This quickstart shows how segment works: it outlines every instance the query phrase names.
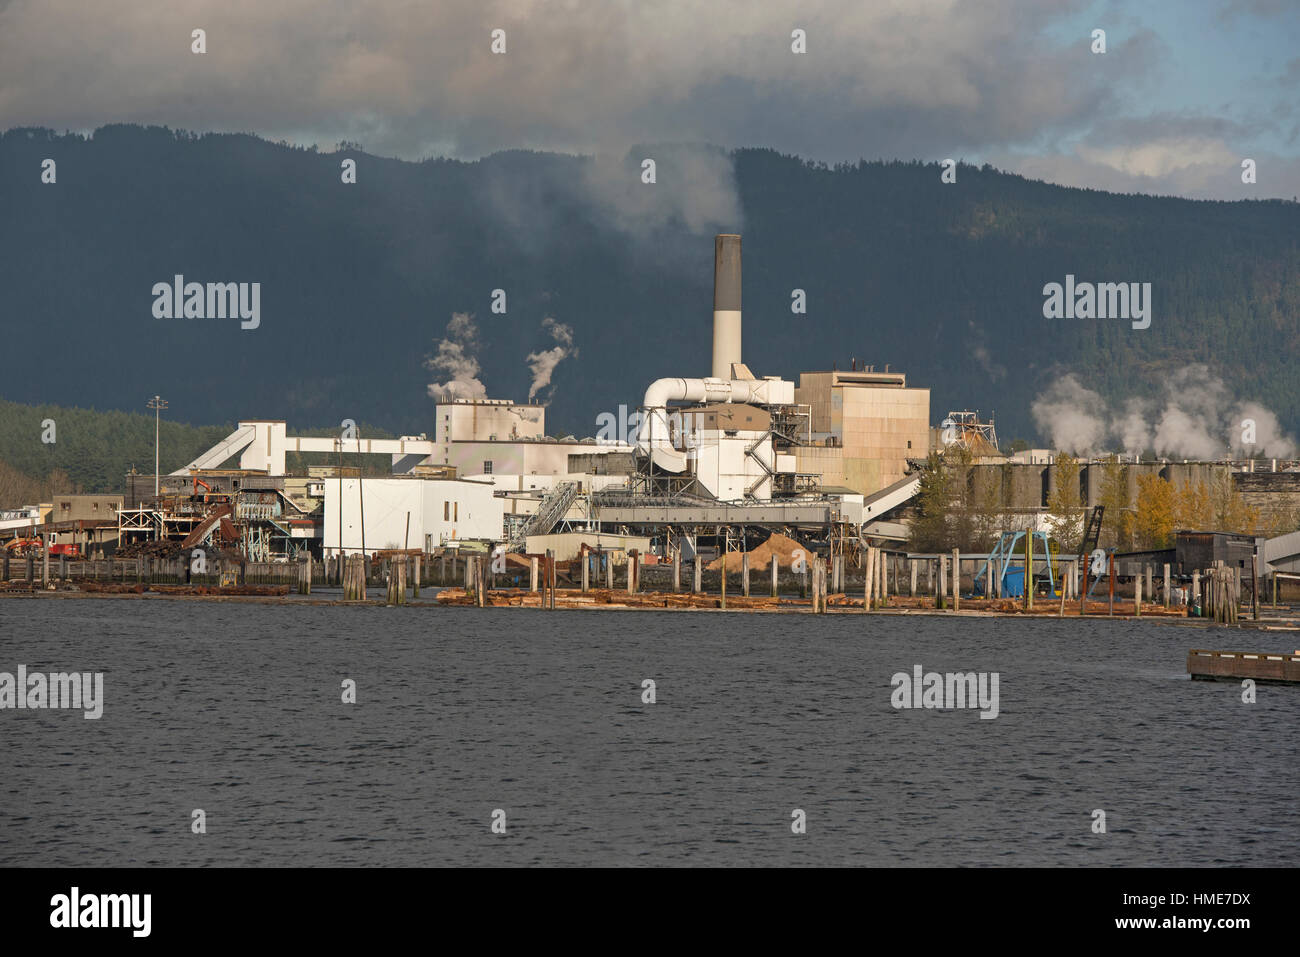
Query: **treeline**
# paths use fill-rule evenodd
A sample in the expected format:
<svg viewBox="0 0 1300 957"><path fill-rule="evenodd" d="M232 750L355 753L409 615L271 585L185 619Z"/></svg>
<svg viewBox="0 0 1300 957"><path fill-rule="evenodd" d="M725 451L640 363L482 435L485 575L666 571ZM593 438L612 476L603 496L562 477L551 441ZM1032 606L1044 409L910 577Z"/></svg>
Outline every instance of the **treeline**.
<svg viewBox="0 0 1300 957"><path fill-rule="evenodd" d="M55 495L77 492L77 486L66 472L60 469L54 469L43 477L31 476L15 468L0 460L0 508L14 508L24 505L33 505L49 501Z"/></svg>
<svg viewBox="0 0 1300 957"><path fill-rule="evenodd" d="M110 493L124 491L126 475L132 467L142 474L152 474L154 466L154 417L150 414L75 408L52 405L31 406L0 400L0 509L46 501L58 493ZM171 421L164 417L159 421L161 474L180 469L234 431L234 424L198 426ZM343 465L362 468L365 475L391 474L391 456L343 453ZM303 472L310 465L337 465L340 457L331 453L286 453L286 471ZM364 423L356 428L362 438L393 438L392 432ZM338 436L339 428L290 430L304 436ZM237 459L224 465L237 468Z"/></svg>
<svg viewBox="0 0 1300 957"><path fill-rule="evenodd" d="M153 415L51 405L32 406L0 400L0 501L0 507L10 508L47 499L58 492L105 493L123 491L125 474L133 467L141 473L153 473L155 426ZM165 474L182 467L234 430L230 425L195 426L162 419L159 427L161 472Z"/></svg>

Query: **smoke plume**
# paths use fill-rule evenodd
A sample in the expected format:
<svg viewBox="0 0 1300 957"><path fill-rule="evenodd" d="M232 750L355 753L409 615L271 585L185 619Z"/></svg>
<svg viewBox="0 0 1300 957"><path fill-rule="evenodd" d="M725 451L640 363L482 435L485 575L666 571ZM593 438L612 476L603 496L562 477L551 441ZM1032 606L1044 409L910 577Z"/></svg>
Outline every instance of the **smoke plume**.
<svg viewBox="0 0 1300 957"><path fill-rule="evenodd" d="M447 377L446 381L431 383L428 387L429 396L440 403L460 399L486 398L487 393L484 385L477 377L481 369L477 357L478 343L476 326L471 315L466 313L454 313L446 328L446 335L438 344L437 355L427 360L425 365L434 372Z"/></svg>
<svg viewBox="0 0 1300 957"><path fill-rule="evenodd" d="M1111 407L1098 392L1086 388L1073 373L1062 377L1050 391L1039 396L1030 406L1035 422L1054 448L1077 454L1097 454L1111 450L1135 454L1151 452L1163 457L1210 461L1259 454L1285 459L1296 455L1297 443L1284 433L1275 414L1258 402L1234 398L1223 379L1213 374L1205 364L1195 364L1165 378L1163 395L1157 399L1129 398L1119 407Z"/></svg>
<svg viewBox="0 0 1300 957"><path fill-rule="evenodd" d="M533 378L527 398L531 401L537 393L551 384L552 375L559 362L566 358L577 354L577 350L573 346L573 332L570 326L556 322L553 318L547 317L542 321L542 328L548 331L557 344L552 348L538 352L528 353L527 360Z"/></svg>

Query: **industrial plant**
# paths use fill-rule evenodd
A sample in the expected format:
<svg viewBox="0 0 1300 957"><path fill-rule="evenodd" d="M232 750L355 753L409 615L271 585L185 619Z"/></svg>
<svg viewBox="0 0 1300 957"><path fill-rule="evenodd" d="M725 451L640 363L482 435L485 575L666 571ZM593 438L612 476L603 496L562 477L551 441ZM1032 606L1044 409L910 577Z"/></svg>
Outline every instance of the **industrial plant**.
<svg viewBox="0 0 1300 957"><path fill-rule="evenodd" d="M341 582L344 559L419 554L428 569L431 559L480 555L548 556L563 563L596 552L623 566L631 554L643 565L749 553L770 539L800 543L809 555L844 556L856 568L871 546L906 554L926 460L959 458L973 496L994 492L1002 532L1045 537L1052 530L1048 504L1056 497L1058 464L1053 450L1001 451L993 419L965 409L932 416L929 388L909 386L905 373L850 360L847 368L799 372L797 381L750 369L743 356L741 236L725 234L715 237L711 365L650 382L620 437L548 436L545 405L502 398L451 398L436 405L431 433L384 439L362 437L352 426L331 437L295 435L283 419L246 419L221 441L171 475L129 474L123 496L61 496L58 501L0 513L4 578L12 578L9 559L76 560L172 556L204 550L238 564L320 563L326 582ZM1130 507L1142 473L1180 484L1226 478L1266 515L1300 507L1300 471L1293 462L1135 463L1126 469ZM1256 574L1300 571L1300 544L1290 535L1258 542ZM1097 517L1106 462L1079 461L1079 512ZM1059 554L1084 554L1089 542L1054 545ZM385 474L374 474L374 456L388 456ZM975 555L967 579L978 589Z"/></svg>

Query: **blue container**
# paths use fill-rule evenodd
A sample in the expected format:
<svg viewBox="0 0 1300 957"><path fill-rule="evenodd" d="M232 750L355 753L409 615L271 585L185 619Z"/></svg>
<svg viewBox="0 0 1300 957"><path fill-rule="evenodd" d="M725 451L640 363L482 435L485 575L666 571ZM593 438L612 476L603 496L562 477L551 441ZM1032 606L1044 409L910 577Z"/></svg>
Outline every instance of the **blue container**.
<svg viewBox="0 0 1300 957"><path fill-rule="evenodd" d="M1002 597L1024 597L1024 569L1009 569L1004 573L1002 592Z"/></svg>

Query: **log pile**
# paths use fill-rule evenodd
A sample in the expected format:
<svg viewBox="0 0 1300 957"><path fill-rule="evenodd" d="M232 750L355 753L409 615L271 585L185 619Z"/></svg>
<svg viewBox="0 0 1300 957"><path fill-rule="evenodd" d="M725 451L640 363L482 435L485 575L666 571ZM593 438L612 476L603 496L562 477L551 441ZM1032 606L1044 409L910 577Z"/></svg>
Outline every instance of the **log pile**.
<svg viewBox="0 0 1300 957"><path fill-rule="evenodd" d="M243 596L276 597L289 595L290 585L252 585L236 586L168 585L149 584L146 590L160 594L180 596Z"/></svg>
<svg viewBox="0 0 1300 957"><path fill-rule="evenodd" d="M594 589L584 592L574 589L557 589L555 603L557 608L610 607L645 608L684 608L711 609L721 607L720 596L703 594L654 592L642 593L629 593L624 590ZM516 590L484 590L482 607L541 607L541 594ZM744 597L728 595L727 610L746 610L769 609L777 607L778 601L769 597ZM476 606L476 598L472 590L468 592L462 588L446 588L439 591L437 598L440 604L456 606Z"/></svg>

